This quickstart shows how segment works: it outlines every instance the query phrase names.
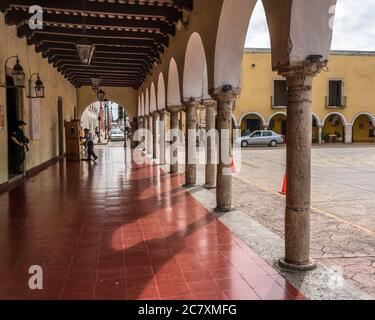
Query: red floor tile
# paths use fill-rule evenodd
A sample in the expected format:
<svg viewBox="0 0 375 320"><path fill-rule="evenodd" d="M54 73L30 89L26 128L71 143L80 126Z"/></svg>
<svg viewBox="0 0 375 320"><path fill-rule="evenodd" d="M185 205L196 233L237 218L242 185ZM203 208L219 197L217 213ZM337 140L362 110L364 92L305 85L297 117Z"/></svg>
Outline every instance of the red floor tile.
<svg viewBox="0 0 375 320"><path fill-rule="evenodd" d="M100 163L96 166L89 166L85 163L62 162L43 171L30 181L0 196L0 208L5 219L0 220L0 228L5 231L0 236L1 251L0 256L0 299L42 299L155 300L161 299L186 300L190 299L207 300L305 299L302 295L262 259L258 256L182 188L183 176L177 175L171 176L150 165L138 166L133 163L131 169L124 166L122 148L98 148ZM28 268L32 265L43 266L45 290L31 291L28 287Z"/></svg>

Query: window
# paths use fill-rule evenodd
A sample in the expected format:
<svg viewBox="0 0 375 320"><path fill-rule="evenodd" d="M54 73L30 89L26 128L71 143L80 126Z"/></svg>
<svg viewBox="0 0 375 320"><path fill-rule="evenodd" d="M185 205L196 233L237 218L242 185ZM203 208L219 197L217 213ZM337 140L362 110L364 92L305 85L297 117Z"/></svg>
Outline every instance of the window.
<svg viewBox="0 0 375 320"><path fill-rule="evenodd" d="M288 81L284 80L275 79L273 85L273 100L272 98L273 107L286 107L288 103L288 95L287 82Z"/></svg>
<svg viewBox="0 0 375 320"><path fill-rule="evenodd" d="M273 136L272 132L268 131L264 131L266 132L263 132L263 136L266 137L272 137Z"/></svg>
<svg viewBox="0 0 375 320"><path fill-rule="evenodd" d="M329 94L326 105L332 107L344 107L345 105L345 99L343 96L343 81L341 80L329 80Z"/></svg>
<svg viewBox="0 0 375 320"><path fill-rule="evenodd" d="M262 133L258 131L259 132L255 132L254 135L253 133L251 137L254 138L263 136L262 135Z"/></svg>

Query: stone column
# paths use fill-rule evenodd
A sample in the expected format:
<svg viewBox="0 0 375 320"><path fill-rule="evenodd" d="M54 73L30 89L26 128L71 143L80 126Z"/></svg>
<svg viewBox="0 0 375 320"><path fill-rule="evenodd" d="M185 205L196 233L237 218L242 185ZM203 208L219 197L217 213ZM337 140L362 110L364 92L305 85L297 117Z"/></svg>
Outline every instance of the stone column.
<svg viewBox="0 0 375 320"><path fill-rule="evenodd" d="M145 148L144 151L146 155L148 152L148 118L149 117L145 116L143 118L143 129L145 137L144 138L144 144Z"/></svg>
<svg viewBox="0 0 375 320"><path fill-rule="evenodd" d="M152 115L149 115L148 118L148 148L147 152L152 158L153 150L153 119Z"/></svg>
<svg viewBox="0 0 375 320"><path fill-rule="evenodd" d="M288 86L287 145L287 157L286 161L287 187L285 221L285 258L280 260L280 266L286 269L303 271L315 268L315 263L310 260L310 224L311 190L311 157L312 135L312 88L313 78L321 69L321 63L316 60L307 60L303 65L291 67L285 70L279 70L279 73L287 79Z"/></svg>
<svg viewBox="0 0 375 320"><path fill-rule="evenodd" d="M205 178L205 188L210 189L216 188L216 168L217 170L216 157L216 101L213 100L203 101L203 106L205 107L206 113L206 130L207 136L206 141L206 155Z"/></svg>
<svg viewBox="0 0 375 320"><path fill-rule="evenodd" d="M320 146L322 144L322 140L323 126L318 126L318 142Z"/></svg>
<svg viewBox="0 0 375 320"><path fill-rule="evenodd" d="M349 144L353 143L353 126L351 125L345 125L345 132L344 136L345 138L344 142L347 144Z"/></svg>
<svg viewBox="0 0 375 320"><path fill-rule="evenodd" d="M158 159L158 124L159 116L158 112L153 112L152 115L152 151L153 159Z"/></svg>
<svg viewBox="0 0 375 320"><path fill-rule="evenodd" d="M171 141L170 160L170 173L173 174L178 173L178 169L179 165L178 160L178 148L174 149L171 145L177 145L178 147L179 141L179 135L175 134L173 136L173 140ZM174 130L178 132L179 130L179 123L178 119L179 115L183 108L182 106L168 106L167 109L170 114L170 130Z"/></svg>
<svg viewBox="0 0 375 320"><path fill-rule="evenodd" d="M161 165L165 165L166 163L166 143L165 128L165 124L166 110L161 110L163 111L158 111L159 115L159 134L160 132L159 139L159 164Z"/></svg>
<svg viewBox="0 0 375 320"><path fill-rule="evenodd" d="M192 187L196 185L196 171L197 163L196 165L197 155L196 149L197 131L197 108L199 104L194 98L189 101L184 103L185 108L186 112L186 123L185 128L186 132L185 155L185 187Z"/></svg>
<svg viewBox="0 0 375 320"><path fill-rule="evenodd" d="M235 94L230 86L225 86L225 87L215 90L212 96L217 103L217 118L216 122L219 138L218 156L217 177L216 197L217 199L217 211L224 212L232 211L232 173L231 168L232 146L230 139L232 135L232 114L233 102L235 98Z"/></svg>

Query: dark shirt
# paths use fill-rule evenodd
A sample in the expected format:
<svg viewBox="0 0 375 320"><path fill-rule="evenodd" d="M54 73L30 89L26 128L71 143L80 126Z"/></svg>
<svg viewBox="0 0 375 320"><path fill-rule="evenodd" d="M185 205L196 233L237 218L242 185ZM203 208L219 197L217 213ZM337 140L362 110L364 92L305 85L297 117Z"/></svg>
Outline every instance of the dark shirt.
<svg viewBox="0 0 375 320"><path fill-rule="evenodd" d="M29 143L29 141L27 137L24 134L23 130L19 128L16 128L11 134L12 137L16 138L16 140L20 143L25 144Z"/></svg>

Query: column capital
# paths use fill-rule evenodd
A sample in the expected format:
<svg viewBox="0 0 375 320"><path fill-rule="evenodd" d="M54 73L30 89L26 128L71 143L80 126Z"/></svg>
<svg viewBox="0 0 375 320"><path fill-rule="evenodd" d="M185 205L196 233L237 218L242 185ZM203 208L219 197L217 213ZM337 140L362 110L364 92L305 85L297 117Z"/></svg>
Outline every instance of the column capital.
<svg viewBox="0 0 375 320"><path fill-rule="evenodd" d="M211 89L210 92L211 97L217 102L228 103L232 102L235 99L239 97L241 90L240 88L233 88L232 86L228 85L226 86L220 87L215 89Z"/></svg>
<svg viewBox="0 0 375 320"><path fill-rule="evenodd" d="M175 106L167 106L167 111L171 113L178 113L182 111L184 111L184 106L182 105L177 105Z"/></svg>
<svg viewBox="0 0 375 320"><path fill-rule="evenodd" d="M166 115L167 114L167 110L165 109L161 110L159 110L157 111L159 115Z"/></svg>
<svg viewBox="0 0 375 320"><path fill-rule="evenodd" d="M280 66L278 69L278 74L286 78L291 78L306 77L306 76L310 77L314 77L322 71L327 71L327 65L328 61L326 60L322 61L320 56L309 56L304 62L294 65Z"/></svg>
<svg viewBox="0 0 375 320"><path fill-rule="evenodd" d="M199 100L198 100L194 98L186 100L185 100L182 102L184 107L186 108L191 107L195 107L193 106L197 107L200 103Z"/></svg>
<svg viewBox="0 0 375 320"><path fill-rule="evenodd" d="M216 101L212 99L207 99L209 100L202 100L202 105L206 108L215 108L217 107L217 103Z"/></svg>
<svg viewBox="0 0 375 320"><path fill-rule="evenodd" d="M158 111L155 111L149 114L153 117L155 117L159 116L159 115Z"/></svg>

